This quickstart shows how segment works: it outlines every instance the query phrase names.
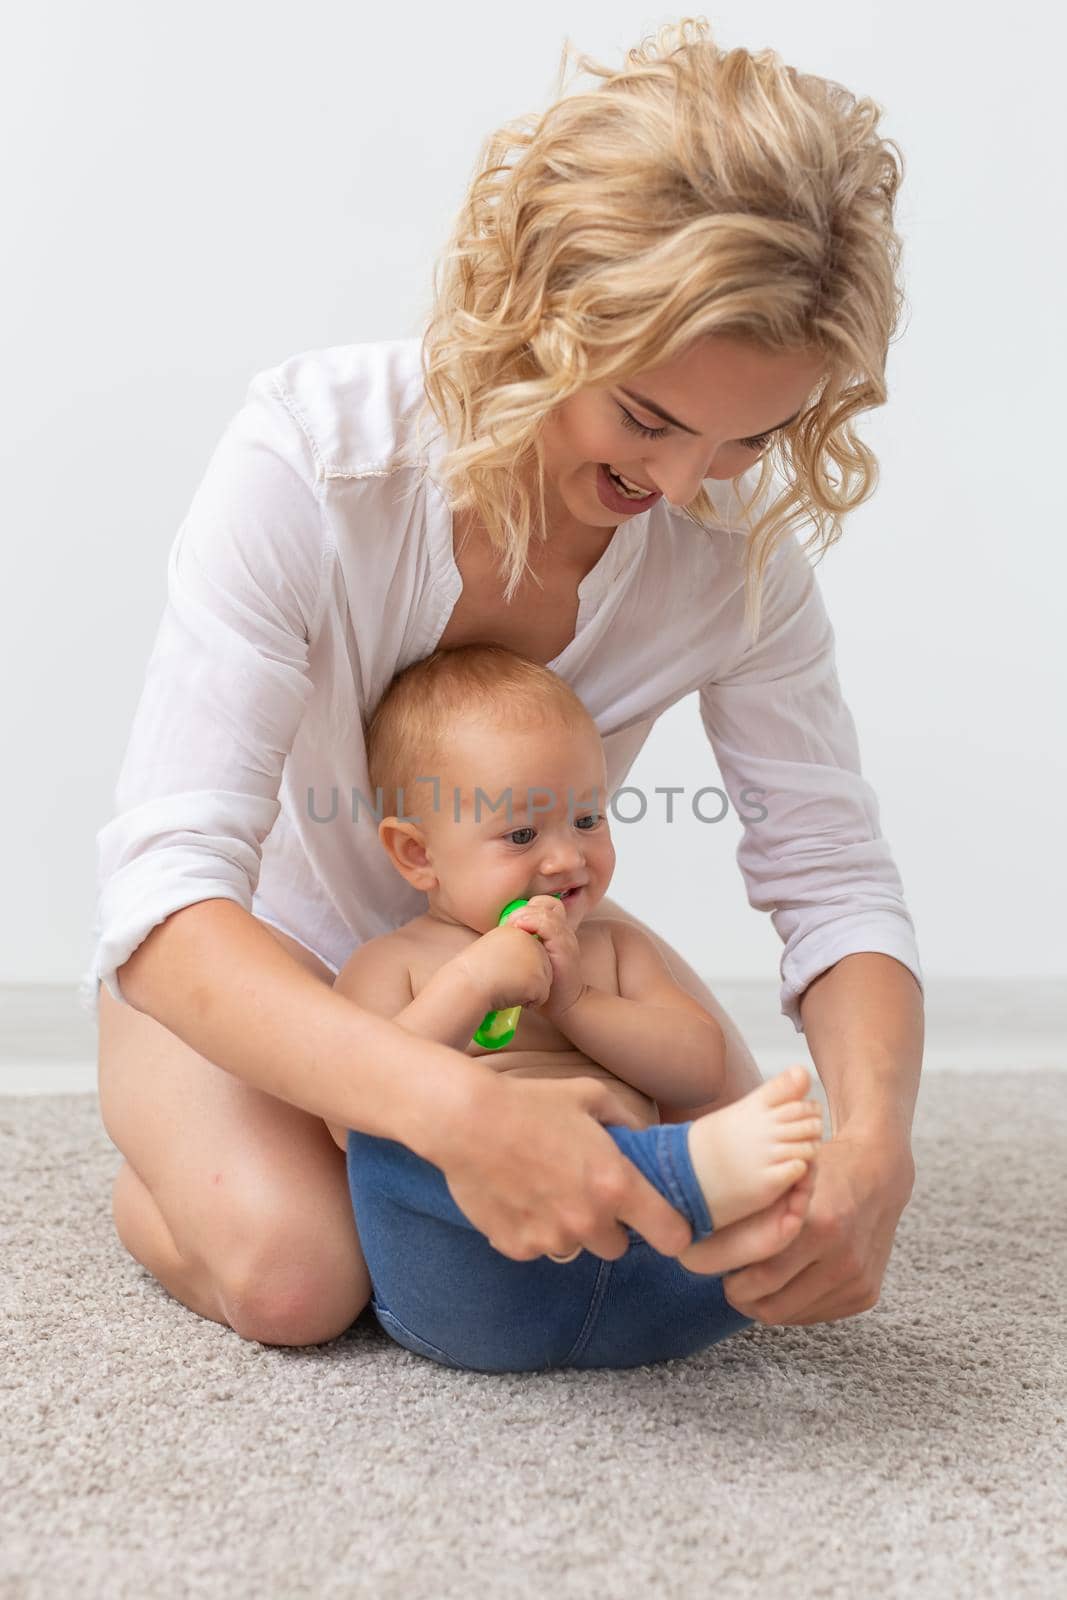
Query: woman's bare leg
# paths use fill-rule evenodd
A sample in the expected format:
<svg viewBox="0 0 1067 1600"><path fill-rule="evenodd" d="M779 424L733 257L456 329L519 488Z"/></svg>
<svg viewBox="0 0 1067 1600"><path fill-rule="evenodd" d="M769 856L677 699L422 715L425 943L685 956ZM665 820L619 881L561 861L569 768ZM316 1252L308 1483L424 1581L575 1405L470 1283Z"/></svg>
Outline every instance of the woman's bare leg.
<svg viewBox="0 0 1067 1600"><path fill-rule="evenodd" d="M172 1296L201 1316L228 1326L229 1320L223 1308L220 1294L209 1273L184 1260L151 1193L128 1162L124 1160L116 1175L112 1190L112 1215L119 1238L128 1253L154 1276Z"/></svg>
<svg viewBox="0 0 1067 1600"><path fill-rule="evenodd" d="M268 1344L301 1345L325 1342L348 1328L369 1300L370 1282L351 1206L345 1163L322 1120L248 1085L201 1056L154 1019L118 1002L101 986L99 1009L99 1078L101 1114L109 1137L127 1159L114 1182L113 1211L121 1243L172 1295L200 1315L228 1325L244 1337ZM302 945L273 927L269 930L292 956L331 985L334 974Z"/></svg>

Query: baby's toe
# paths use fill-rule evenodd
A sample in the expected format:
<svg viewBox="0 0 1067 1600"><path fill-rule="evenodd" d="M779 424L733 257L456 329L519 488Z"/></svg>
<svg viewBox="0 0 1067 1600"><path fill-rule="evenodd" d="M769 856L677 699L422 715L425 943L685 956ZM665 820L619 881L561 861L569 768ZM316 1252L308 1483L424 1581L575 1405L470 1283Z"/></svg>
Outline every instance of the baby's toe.
<svg viewBox="0 0 1067 1600"><path fill-rule="evenodd" d="M817 1102L810 1100L799 1100L788 1102L778 1108L778 1116L784 1120L821 1118L821 1108Z"/></svg>
<svg viewBox="0 0 1067 1600"><path fill-rule="evenodd" d="M810 1085L810 1076L806 1068L798 1066L791 1068L762 1084L754 1093L760 1096L768 1107L780 1107L797 1100L806 1092Z"/></svg>
<svg viewBox="0 0 1067 1600"><path fill-rule="evenodd" d="M801 1141L791 1141L780 1144L775 1149L774 1158L776 1162L791 1161L797 1159L808 1161L814 1158L817 1153L819 1146L816 1140Z"/></svg>
<svg viewBox="0 0 1067 1600"><path fill-rule="evenodd" d="M808 1114L802 1117L789 1115L790 1106L776 1109L773 1115L773 1133L776 1138L786 1140L801 1140L822 1136L822 1116Z"/></svg>

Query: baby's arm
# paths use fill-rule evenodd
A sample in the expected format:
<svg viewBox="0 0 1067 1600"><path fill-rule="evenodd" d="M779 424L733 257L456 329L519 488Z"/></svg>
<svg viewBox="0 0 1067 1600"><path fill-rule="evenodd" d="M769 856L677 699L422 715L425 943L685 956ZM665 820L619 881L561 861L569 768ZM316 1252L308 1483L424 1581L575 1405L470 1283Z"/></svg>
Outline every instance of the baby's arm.
<svg viewBox="0 0 1067 1600"><path fill-rule="evenodd" d="M459 963L447 962L439 968L413 998L409 967L400 944L387 935L371 940L356 949L339 975L333 987L369 1011L388 1017L409 1031L464 1051L486 1012L485 1000Z"/></svg>
<svg viewBox="0 0 1067 1600"><path fill-rule="evenodd" d="M586 985L576 1002L552 1021L575 1045L618 1077L665 1105L695 1105L714 1099L722 1090L726 1042L718 1022L691 996L675 982L655 945L641 930L620 919L601 919L615 948L619 996Z"/></svg>

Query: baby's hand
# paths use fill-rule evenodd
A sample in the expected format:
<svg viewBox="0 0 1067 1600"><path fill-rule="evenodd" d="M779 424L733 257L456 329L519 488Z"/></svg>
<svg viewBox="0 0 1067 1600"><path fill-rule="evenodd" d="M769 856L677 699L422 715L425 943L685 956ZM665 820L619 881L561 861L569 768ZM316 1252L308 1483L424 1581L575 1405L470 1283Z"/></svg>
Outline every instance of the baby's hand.
<svg viewBox="0 0 1067 1600"><path fill-rule="evenodd" d="M538 936L552 965L552 986L548 998L537 1009L550 1020L556 1020L578 1000L585 987L582 979L580 950L576 936L568 921L562 902L554 896L538 895L530 899L527 905L508 916L506 926L519 928Z"/></svg>
<svg viewBox="0 0 1067 1600"><path fill-rule="evenodd" d="M503 924L478 938L448 964L463 970L481 992L486 1010L502 1010L517 1006L536 1006L549 996L553 979L552 969L545 948L522 930L511 926L515 918L509 917Z"/></svg>

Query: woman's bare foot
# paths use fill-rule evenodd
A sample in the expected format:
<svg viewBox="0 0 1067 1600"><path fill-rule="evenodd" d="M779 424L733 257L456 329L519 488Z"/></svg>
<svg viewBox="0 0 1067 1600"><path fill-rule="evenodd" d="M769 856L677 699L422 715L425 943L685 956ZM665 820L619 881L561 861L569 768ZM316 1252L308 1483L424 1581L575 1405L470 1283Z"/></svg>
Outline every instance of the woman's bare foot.
<svg viewBox="0 0 1067 1600"><path fill-rule="evenodd" d="M739 1100L692 1122L687 1138L690 1157L716 1231L767 1206L804 1175L822 1137L822 1119L819 1104L801 1098L810 1086L810 1075L804 1067L794 1067L764 1083Z"/></svg>

